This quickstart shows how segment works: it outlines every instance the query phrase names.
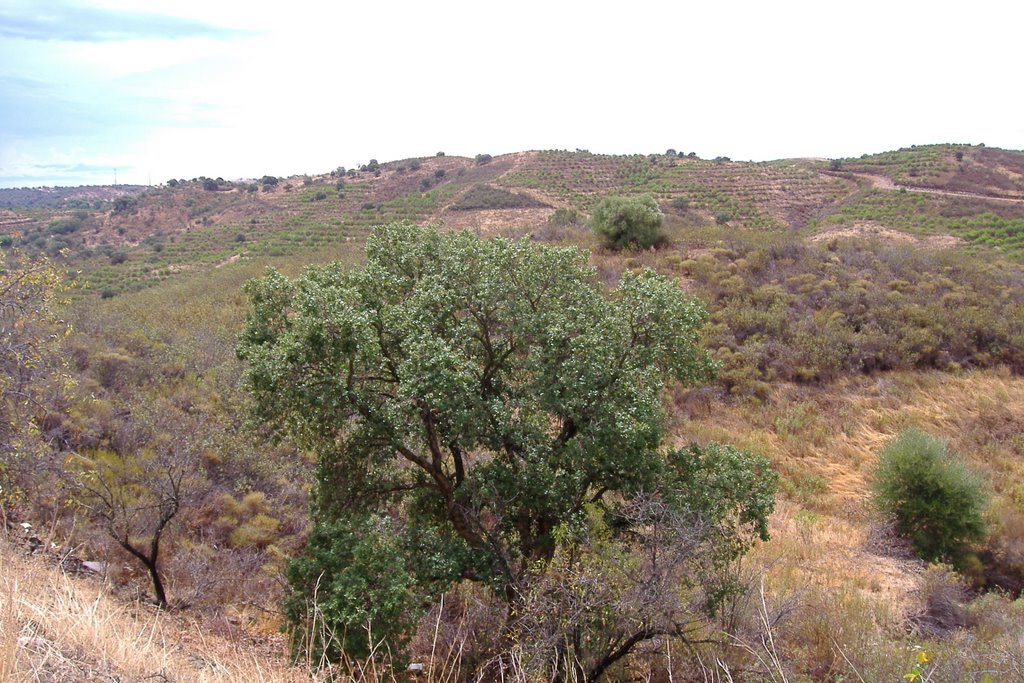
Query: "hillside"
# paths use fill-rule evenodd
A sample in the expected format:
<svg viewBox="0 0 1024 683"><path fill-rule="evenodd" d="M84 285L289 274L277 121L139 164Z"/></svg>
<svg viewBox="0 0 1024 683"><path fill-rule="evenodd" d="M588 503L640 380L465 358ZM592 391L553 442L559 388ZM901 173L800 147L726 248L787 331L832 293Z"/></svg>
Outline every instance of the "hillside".
<svg viewBox="0 0 1024 683"><path fill-rule="evenodd" d="M1 501L11 543L0 548L0 671L17 670L32 680L87 679L297 680L306 673L285 666L280 635L286 568L308 539L310 491L321 471L314 456L252 420L235 349L251 306L242 286L271 265L289 276L327 260L358 268L372 226L399 219L582 249L601 284L611 287L645 266L678 283L709 310L701 341L719 365L718 377L700 387L671 386L664 397L666 446L726 442L767 457L782 480L767 542L757 544L735 569L743 590L714 619L694 625L697 644L664 639L641 651L615 674L625 679L792 681L898 680L928 653L927 681L1010 680L1024 669L1024 602L1024 263L1024 153L961 145L934 145L850 159L747 163L665 155L605 156L580 152L537 151L475 159L443 156L397 161L309 176L236 183L207 179L179 181L87 208L17 207L0 212L3 253L46 254L75 284L39 338L59 351L51 365L32 377L40 410L27 413L32 428L16 434L23 455L10 462L27 495ZM985 483L988 531L958 570L924 564L869 502L879 450L910 425L945 439ZM100 466L137 486L156 486L137 471L184 472L188 493L162 541L159 565L170 595L170 610L157 617L148 575L86 507L82 484ZM452 680L453 660L471 662L494 609L485 592L464 581L427 610L410 638L411 662L426 662L426 680ZM655 249L614 251L601 247L586 223L598 200L614 194L652 194L665 216L667 243ZM100 576L64 579L52 565L68 554L104 565ZM404 675L358 673L364 663L383 672L390 659L380 654L346 662L353 680L404 680ZM19 522L30 522L53 548L28 558ZM127 643L148 653L144 659L115 646L118 637L85 637L92 631L143 634ZM32 320L0 329L33 329ZM126 498L148 511L145 496ZM581 596L602 586L580 583Z"/></svg>
<svg viewBox="0 0 1024 683"><path fill-rule="evenodd" d="M332 244L361 239L372 225L402 219L505 233L542 232L557 209L573 211L583 220L597 199L608 194L652 193L677 229L713 232L717 226L779 233L860 232L948 238L971 250L995 248L1016 257L1024 247L1023 153L977 147L945 145L922 147L830 163L810 160L745 163L663 155L605 156L579 152L531 152L475 159L441 156L368 165L356 170L252 183L233 183L203 179L179 181L94 208L10 211L0 219L6 242L55 255L82 272L81 293L113 295L235 259L252 259L313 252Z"/></svg>

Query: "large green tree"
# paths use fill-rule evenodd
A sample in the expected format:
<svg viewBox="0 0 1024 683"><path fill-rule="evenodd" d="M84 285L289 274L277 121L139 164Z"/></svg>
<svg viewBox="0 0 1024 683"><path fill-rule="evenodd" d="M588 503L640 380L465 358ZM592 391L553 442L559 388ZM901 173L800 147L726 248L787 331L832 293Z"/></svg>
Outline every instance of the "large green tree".
<svg viewBox="0 0 1024 683"><path fill-rule="evenodd" d="M318 454L319 464L313 499L313 527L306 553L293 564L290 577L295 593L288 607L298 642L308 638L315 622L334 627L337 638L319 643L329 656L366 652L377 635L399 644L416 606L462 579L488 584L509 603L510 632L536 581L589 518L616 530L626 527L620 507L638 496L662 492L659 499L688 515L693 528L714 529L700 538L728 538L729 555L742 551L740 538L749 530L764 535L774 479L762 462L739 453L732 484L714 489L699 450L672 455L661 448L663 429L662 388L668 380L691 384L708 378L713 366L696 341L706 312L674 283L649 271L625 274L614 290L605 291L582 251L394 223L377 229L368 241L366 266L352 271L338 264L310 268L296 280L272 271L246 286L253 307L239 349L260 419ZM672 631L644 627L622 654L638 641ZM595 657L597 676L611 662Z"/></svg>

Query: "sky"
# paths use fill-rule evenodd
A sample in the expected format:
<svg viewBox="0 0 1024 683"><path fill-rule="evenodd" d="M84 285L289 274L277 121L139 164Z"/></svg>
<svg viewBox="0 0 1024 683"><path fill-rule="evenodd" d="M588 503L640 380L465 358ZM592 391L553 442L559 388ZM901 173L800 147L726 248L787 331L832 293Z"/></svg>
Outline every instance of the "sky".
<svg viewBox="0 0 1024 683"><path fill-rule="evenodd" d="M1024 23L1024 4L1008 0L959 2L902 0L843 2L781 0L533 1L365 0L361 2L178 0L0 0L0 187L99 184L121 183L158 184L171 178L284 176L435 154L472 156L538 149L581 149L610 154L653 153L671 149L739 160L855 156L917 144L955 142L1024 149L1024 90L1020 86L1020 28Z"/></svg>

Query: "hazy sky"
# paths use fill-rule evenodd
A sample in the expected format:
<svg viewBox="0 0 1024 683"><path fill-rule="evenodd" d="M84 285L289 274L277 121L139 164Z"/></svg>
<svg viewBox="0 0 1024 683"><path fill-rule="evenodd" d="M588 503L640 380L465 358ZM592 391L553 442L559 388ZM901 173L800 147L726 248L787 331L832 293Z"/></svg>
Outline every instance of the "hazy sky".
<svg viewBox="0 0 1024 683"><path fill-rule="evenodd" d="M770 1L487 2L363 0L359 2L171 0L0 0L0 186L113 183L143 183L201 176L232 178L324 172L336 167L445 152L469 156L535 149L583 149L606 153L650 153L672 148L709 157L759 160L797 156L840 157L935 142L965 142L1024 149L1024 100L1020 72L1024 5L1013 0L808 2Z"/></svg>

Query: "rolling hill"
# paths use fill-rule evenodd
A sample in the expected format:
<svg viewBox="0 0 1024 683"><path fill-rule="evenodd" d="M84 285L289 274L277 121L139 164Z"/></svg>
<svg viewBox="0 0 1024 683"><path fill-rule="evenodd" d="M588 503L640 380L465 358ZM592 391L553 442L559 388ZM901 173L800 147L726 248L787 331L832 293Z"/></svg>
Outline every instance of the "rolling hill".
<svg viewBox="0 0 1024 683"><path fill-rule="evenodd" d="M757 545L738 570L746 591L713 623L731 635L708 649L746 680L897 680L927 653L931 681L982 680L987 671L1009 679L1024 669L1024 602L1024 263L1024 153L965 145L926 145L849 159L795 159L753 163L670 154L615 156L563 151L406 159L313 175L232 182L200 178L118 193L111 187L79 205L1 194L0 248L50 257L74 282L65 316L72 329L60 349L71 377L36 421L45 452L17 516L53 530L53 556L74 553L103 561L104 576L54 588L9 545L0 545L0 565L32 579L0 584L0 623L25 642L0 638L0 661L44 679L49 655L64 668L145 677L147 663L110 647L117 639L79 640L56 602L124 605L103 618L143 634L157 619L145 602L147 576L78 507L62 505L61 472L83 454L93 458L172 452L194 460L196 492L166 538L161 565L169 580L173 621L158 629L165 669L186 677L199 666L212 681L247 675L289 681L281 639L270 636L281 623L282 572L307 535L312 459L292 444L273 441L247 418L235 346L249 306L241 286L271 265L288 274L329 259L357 266L372 226L400 219L586 249L597 278L612 285L626 272L647 266L673 279L709 309L702 342L721 367L717 379L702 388L672 387L665 397L670 445L724 441L767 456L782 479L769 542ZM910 425L946 439L986 484L989 533L959 573L920 562L869 502L879 449ZM587 225L589 213L603 196L652 195L664 213L668 242L657 249L614 251L601 247ZM461 651L481 597L466 590L422 622L413 644L430 669L434 650ZM667 675L662 649L636 661L635 677ZM726 680L695 666L677 663L676 680Z"/></svg>

